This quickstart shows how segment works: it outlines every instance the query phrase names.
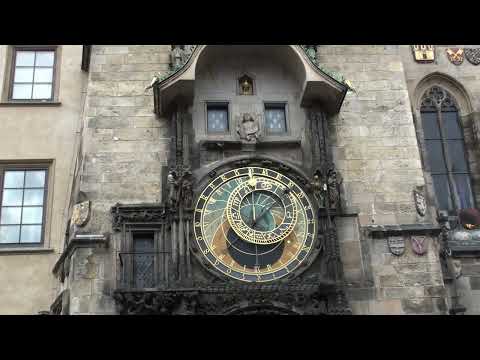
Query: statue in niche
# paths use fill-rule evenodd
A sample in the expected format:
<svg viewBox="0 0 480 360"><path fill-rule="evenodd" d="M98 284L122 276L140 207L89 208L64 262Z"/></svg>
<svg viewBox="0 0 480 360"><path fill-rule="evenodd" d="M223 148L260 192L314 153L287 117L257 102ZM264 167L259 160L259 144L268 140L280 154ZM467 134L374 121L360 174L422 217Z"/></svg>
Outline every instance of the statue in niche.
<svg viewBox="0 0 480 360"><path fill-rule="evenodd" d="M169 186L168 202L171 207L176 207L178 202L178 196L179 180L177 175L175 171L172 171L168 174L167 178L168 188Z"/></svg>
<svg viewBox="0 0 480 360"><path fill-rule="evenodd" d="M173 45L172 48L171 55L170 53L171 61L170 59L171 68L174 69L181 67L183 58L183 51L180 45Z"/></svg>
<svg viewBox="0 0 480 360"><path fill-rule="evenodd" d="M343 180L339 174L333 169L330 169L327 175L327 182L329 190L329 206L332 208L338 208L340 205L340 199L339 186L342 184Z"/></svg>
<svg viewBox="0 0 480 360"><path fill-rule="evenodd" d="M259 139L259 125L257 120L249 113L245 113L237 127L237 132L242 140L246 140L248 142L253 142Z"/></svg>
<svg viewBox="0 0 480 360"><path fill-rule="evenodd" d="M311 182L311 186L313 190L314 196L314 197L317 201L319 207L324 207L325 205L325 196L327 189L326 184L321 181L320 173L316 173L313 177L313 181Z"/></svg>
<svg viewBox="0 0 480 360"><path fill-rule="evenodd" d="M193 208L193 183L192 178L191 180L192 175L191 171L187 170L184 174L182 184L182 197L184 208L189 209Z"/></svg>
<svg viewBox="0 0 480 360"><path fill-rule="evenodd" d="M250 96L253 95L253 80L249 77L245 75L239 79L240 93L240 95Z"/></svg>

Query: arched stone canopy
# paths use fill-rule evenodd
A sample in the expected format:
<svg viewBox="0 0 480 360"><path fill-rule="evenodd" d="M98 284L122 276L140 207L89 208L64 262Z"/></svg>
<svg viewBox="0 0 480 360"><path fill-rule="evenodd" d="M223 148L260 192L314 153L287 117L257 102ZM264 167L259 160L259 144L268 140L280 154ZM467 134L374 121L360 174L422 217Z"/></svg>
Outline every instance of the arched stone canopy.
<svg viewBox="0 0 480 360"><path fill-rule="evenodd" d="M414 103L415 111L420 111L421 103L426 92L430 89L435 86L441 87L450 93L453 97L458 106L459 110L461 116L467 115L473 113L473 107L470 101L471 97L467 90L455 79L448 75L436 72L426 76L418 82L415 88L414 97Z"/></svg>
<svg viewBox="0 0 480 360"><path fill-rule="evenodd" d="M269 56L276 61L280 61L288 70L294 74L299 85L301 102L302 106L308 106L314 104L322 106L328 113L338 113L348 88L346 85L336 80L315 66L300 46L296 45L269 45L265 46L253 45L198 45L190 57L183 66L163 80L157 82L154 87L155 112L159 115L167 113L170 106L180 98L188 104L192 103L194 95L194 83L200 67L207 65L214 57L221 58L222 53L234 51L243 53L253 57L258 56Z"/></svg>

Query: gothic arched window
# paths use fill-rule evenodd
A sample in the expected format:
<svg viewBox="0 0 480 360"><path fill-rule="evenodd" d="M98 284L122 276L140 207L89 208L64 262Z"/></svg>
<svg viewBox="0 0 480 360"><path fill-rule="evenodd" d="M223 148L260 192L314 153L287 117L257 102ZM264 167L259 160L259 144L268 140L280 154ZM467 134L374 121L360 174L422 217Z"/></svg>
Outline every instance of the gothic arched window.
<svg viewBox="0 0 480 360"><path fill-rule="evenodd" d="M434 190L440 210L447 210L452 214L456 214L459 209L474 207L474 203L469 170L465 148L463 132L459 116L458 108L452 96L445 90L437 86L433 86L424 95L420 109L425 143L426 161L432 177Z"/></svg>

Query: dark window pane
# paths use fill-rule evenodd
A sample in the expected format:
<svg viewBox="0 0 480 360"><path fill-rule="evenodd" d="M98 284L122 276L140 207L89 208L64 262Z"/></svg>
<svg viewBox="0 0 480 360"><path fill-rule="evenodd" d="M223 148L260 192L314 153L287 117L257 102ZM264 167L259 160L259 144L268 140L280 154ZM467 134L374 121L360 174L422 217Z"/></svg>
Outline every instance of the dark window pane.
<svg viewBox="0 0 480 360"><path fill-rule="evenodd" d="M456 190L459 198L460 204L460 208L469 208L474 207L473 200L473 196L471 188L470 180L469 175L465 174L455 174L454 177Z"/></svg>
<svg viewBox="0 0 480 360"><path fill-rule="evenodd" d="M265 114L266 126L268 133L286 133L286 124L285 107L266 107Z"/></svg>
<svg viewBox="0 0 480 360"><path fill-rule="evenodd" d="M23 243L37 243L41 242L41 232L42 226L40 225L25 225L21 226L21 233L20 242Z"/></svg>
<svg viewBox="0 0 480 360"><path fill-rule="evenodd" d="M447 171L445 161L443 154L442 145L440 140L427 140L425 141L427 156L427 161L429 165L431 173L446 173Z"/></svg>
<svg viewBox="0 0 480 360"><path fill-rule="evenodd" d="M134 235L134 253L135 251L133 268L134 274L134 288L150 288L154 287L154 253L153 255L154 247L154 237L153 233L139 233Z"/></svg>
<svg viewBox="0 0 480 360"><path fill-rule="evenodd" d="M432 175L436 197L437 197L439 209L442 210L453 210L451 195L448 184L448 175Z"/></svg>
<svg viewBox="0 0 480 360"><path fill-rule="evenodd" d="M4 226L0 225L0 243L17 243L19 242L19 238L20 226Z"/></svg>
<svg viewBox="0 0 480 360"><path fill-rule="evenodd" d="M19 190L5 189L3 193L3 198L2 205L5 206L21 206L22 204L22 200L23 190Z"/></svg>
<svg viewBox="0 0 480 360"><path fill-rule="evenodd" d="M458 119L458 112L442 112L442 123L445 134L445 139L463 139L463 135Z"/></svg>
<svg viewBox="0 0 480 360"><path fill-rule="evenodd" d="M438 126L437 115L438 117L437 112L422 112L421 115L424 134L424 138L427 139L440 139L440 132Z"/></svg>
<svg viewBox="0 0 480 360"><path fill-rule="evenodd" d="M447 140L446 142L452 169L450 169L454 172L467 172L468 170L465 154L463 140Z"/></svg>
<svg viewBox="0 0 480 360"><path fill-rule="evenodd" d="M20 224L21 220L21 212L22 208L20 207L4 207L1 209L1 213L0 224Z"/></svg>
<svg viewBox="0 0 480 360"><path fill-rule="evenodd" d="M45 173L44 169L39 171L27 171L25 178L25 186L26 188L39 187L44 187L45 181Z"/></svg>
<svg viewBox="0 0 480 360"><path fill-rule="evenodd" d="M209 107L207 111L207 124L208 132L219 133L224 133L228 131L228 107Z"/></svg>
<svg viewBox="0 0 480 360"><path fill-rule="evenodd" d="M5 172L4 181L4 188L22 188L24 184L24 171L7 171Z"/></svg>

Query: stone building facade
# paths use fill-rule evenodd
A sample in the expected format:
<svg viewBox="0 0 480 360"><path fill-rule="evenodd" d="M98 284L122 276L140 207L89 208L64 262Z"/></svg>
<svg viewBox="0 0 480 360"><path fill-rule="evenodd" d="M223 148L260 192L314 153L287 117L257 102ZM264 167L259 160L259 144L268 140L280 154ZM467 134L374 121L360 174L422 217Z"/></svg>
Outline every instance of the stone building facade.
<svg viewBox="0 0 480 360"><path fill-rule="evenodd" d="M142 45L108 46L56 46L52 98L44 102L12 99L11 87L28 81L15 81L16 72L36 65L21 65L13 54L43 49L3 46L0 50L2 92L0 162L7 165L1 174L4 178L12 165L29 172L31 164L45 164L48 170L42 243L16 245L0 239L0 266L4 295L0 296L0 313L111 314L477 314L480 310L480 264L476 230L462 230L456 216L461 208L475 208L480 195L478 153L480 95L478 61L480 52L475 45L436 46L428 45L274 45L270 46ZM237 177L245 180L272 178L289 185L305 224L274 246L288 253L288 239L306 239L287 267L274 262L247 267L247 246L263 249L255 237L247 241L242 256L243 266L224 263L224 257L236 259L229 241L225 254L216 254L213 243L206 243L209 203L222 202L207 190ZM441 124L437 138L431 134L430 120L436 117L457 135L449 138ZM252 228L269 209L260 206L261 216L253 216ZM255 180L269 186L277 186L273 180ZM2 180L3 191L16 189ZM445 157L449 170L438 169ZM449 196L441 192L453 188Z"/></svg>

